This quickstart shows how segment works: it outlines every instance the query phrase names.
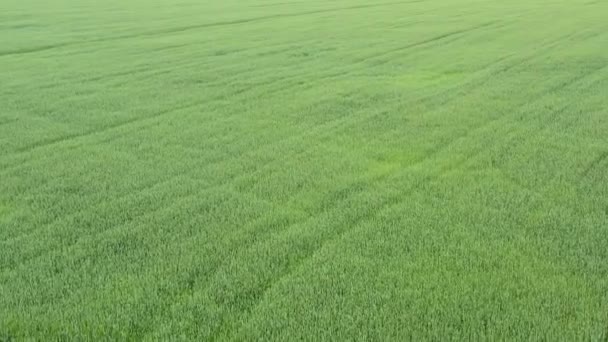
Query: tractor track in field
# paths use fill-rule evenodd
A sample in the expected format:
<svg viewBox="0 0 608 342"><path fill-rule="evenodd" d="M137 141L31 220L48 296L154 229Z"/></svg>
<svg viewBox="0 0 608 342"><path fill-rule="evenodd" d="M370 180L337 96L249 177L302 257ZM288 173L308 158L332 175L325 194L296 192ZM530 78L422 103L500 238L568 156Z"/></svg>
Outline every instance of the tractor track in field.
<svg viewBox="0 0 608 342"><path fill-rule="evenodd" d="M582 177L587 177L590 173L592 171L602 164L604 161L608 160L608 151L605 151L601 153L590 162L582 173Z"/></svg>
<svg viewBox="0 0 608 342"><path fill-rule="evenodd" d="M4 51L0 51L0 58L5 56L22 55L30 54L35 53L42 52L72 45L75 43L69 43L65 42L67 43L62 43L52 44L41 46L25 48Z"/></svg>
<svg viewBox="0 0 608 342"><path fill-rule="evenodd" d="M416 47L423 46L442 41L446 40L449 38L456 38L448 42L456 40L463 37L468 33L476 31L482 29L492 27L500 27L498 24L503 22L496 20L477 25L467 28L456 30L444 33L419 41L404 45L404 46L395 48L384 52L380 54L374 55L358 61L364 63L371 60L383 57L388 57L394 53L399 52L405 51ZM383 63L375 63L375 65L379 65L387 63L385 60Z"/></svg>

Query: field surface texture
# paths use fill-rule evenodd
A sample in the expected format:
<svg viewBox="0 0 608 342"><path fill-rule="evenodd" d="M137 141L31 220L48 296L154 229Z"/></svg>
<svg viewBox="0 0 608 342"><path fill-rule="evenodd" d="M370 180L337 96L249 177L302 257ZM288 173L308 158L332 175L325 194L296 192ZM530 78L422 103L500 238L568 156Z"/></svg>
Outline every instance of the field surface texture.
<svg viewBox="0 0 608 342"><path fill-rule="evenodd" d="M0 5L0 340L112 339L159 340L577 340L606 341L608 335L608 2L588 0L308 0L107 0L1 0Z"/></svg>

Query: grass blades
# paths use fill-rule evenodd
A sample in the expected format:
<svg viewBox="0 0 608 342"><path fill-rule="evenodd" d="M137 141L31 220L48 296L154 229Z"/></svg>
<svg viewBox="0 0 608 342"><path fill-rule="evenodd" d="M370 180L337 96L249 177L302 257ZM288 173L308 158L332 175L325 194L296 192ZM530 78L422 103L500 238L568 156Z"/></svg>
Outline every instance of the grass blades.
<svg viewBox="0 0 608 342"><path fill-rule="evenodd" d="M567 0L278 1L274 0L143 1L3 0L0 11L0 340L583 340L602 341L608 339L608 81L608 5L601 1Z"/></svg>

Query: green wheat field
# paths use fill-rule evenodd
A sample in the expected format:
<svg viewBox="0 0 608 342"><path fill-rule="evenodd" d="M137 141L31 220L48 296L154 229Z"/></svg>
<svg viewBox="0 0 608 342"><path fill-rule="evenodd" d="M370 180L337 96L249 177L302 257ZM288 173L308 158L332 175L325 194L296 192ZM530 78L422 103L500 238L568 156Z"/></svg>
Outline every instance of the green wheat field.
<svg viewBox="0 0 608 342"><path fill-rule="evenodd" d="M450 341L608 341L608 2L603 0L111 0L1 0L0 5L0 341L198 340L203 341Z"/></svg>

